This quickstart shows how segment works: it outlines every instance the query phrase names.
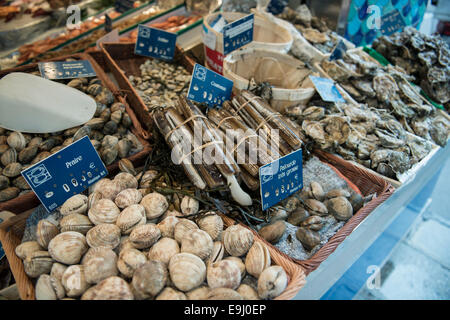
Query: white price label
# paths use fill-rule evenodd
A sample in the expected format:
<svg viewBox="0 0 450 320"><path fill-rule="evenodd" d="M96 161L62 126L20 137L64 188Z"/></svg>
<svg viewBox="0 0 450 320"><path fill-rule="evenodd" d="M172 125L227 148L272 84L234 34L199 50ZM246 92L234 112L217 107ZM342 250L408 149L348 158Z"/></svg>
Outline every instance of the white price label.
<svg viewBox="0 0 450 320"><path fill-rule="evenodd" d="M212 50L215 50L216 44L216 37L215 33L211 32L209 32L205 34L203 39L204 45L205 45Z"/></svg>

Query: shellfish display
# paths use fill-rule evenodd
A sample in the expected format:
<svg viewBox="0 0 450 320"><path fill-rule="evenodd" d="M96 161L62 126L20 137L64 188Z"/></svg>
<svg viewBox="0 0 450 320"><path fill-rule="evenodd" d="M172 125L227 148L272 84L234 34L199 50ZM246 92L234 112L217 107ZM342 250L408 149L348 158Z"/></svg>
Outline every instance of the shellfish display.
<svg viewBox="0 0 450 320"><path fill-rule="evenodd" d="M259 240L255 240L253 233L242 225L225 226L219 215L210 207L204 209L202 204L196 204L199 213L186 216L163 215L174 208L173 198L148 189L138 204L133 201L123 201L124 191L139 190L126 184L119 184L124 189L115 191L115 198L98 200L88 209L83 206L89 201L81 195L76 195L66 201L58 210L65 213L56 225L47 218L39 221L41 227L35 232L38 239L45 237L48 228L49 234L45 241L27 241L17 247L16 253L24 262L26 274L36 280L36 299L62 299L66 297L85 300L132 299L144 300L201 299L272 299L282 294L288 284L286 271L271 260L268 248ZM153 223L146 221L145 207L159 210ZM102 193L102 188L108 188L109 184L101 180L90 191ZM79 222L80 228L70 228L70 221L78 222L79 216L86 217ZM265 271L277 266L277 278L271 273ZM276 283L276 289L267 287L272 278ZM123 174L119 173L111 181L123 180ZM221 245L221 254L217 254L215 242ZM42 251L48 242L48 251ZM260 274L264 276L264 280L259 281ZM120 202L120 208L115 205Z"/></svg>

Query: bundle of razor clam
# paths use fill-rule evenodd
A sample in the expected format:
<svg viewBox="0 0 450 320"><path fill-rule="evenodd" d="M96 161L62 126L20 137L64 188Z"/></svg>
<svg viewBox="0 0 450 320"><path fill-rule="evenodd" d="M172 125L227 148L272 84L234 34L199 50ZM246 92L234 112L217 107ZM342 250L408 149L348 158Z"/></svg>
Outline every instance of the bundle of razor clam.
<svg viewBox="0 0 450 320"><path fill-rule="evenodd" d="M221 109L211 108L204 114L199 107L184 97L180 97L175 107L170 107L163 110L158 110L153 113L153 118L160 132L171 149L175 158L183 167L186 174L194 185L200 189L224 187L228 185L233 199L242 206L252 206L252 198L241 187L239 182L243 182L250 190L255 191L259 189L259 168L302 147L301 130L299 126L289 119L274 111L264 99L248 91L243 91L238 95L234 96L231 101L224 102ZM192 141L191 150L184 150L182 141ZM247 151L258 155L256 161L249 161ZM273 139L274 129L279 131L277 139ZM193 134L201 127L201 135ZM202 163L195 163L198 158L202 159ZM238 157L245 157L243 162ZM226 139L234 139L232 143Z"/></svg>

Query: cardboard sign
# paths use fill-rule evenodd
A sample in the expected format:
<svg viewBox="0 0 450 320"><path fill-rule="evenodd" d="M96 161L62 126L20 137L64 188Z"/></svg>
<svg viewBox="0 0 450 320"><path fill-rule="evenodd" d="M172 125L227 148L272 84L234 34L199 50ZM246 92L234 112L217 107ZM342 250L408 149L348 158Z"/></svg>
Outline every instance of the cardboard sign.
<svg viewBox="0 0 450 320"><path fill-rule="evenodd" d="M177 34L154 28L149 27L142 25L138 25L138 35L135 47L135 53L139 55L147 56L156 58L164 60L172 60L174 56L177 36Z"/></svg>
<svg viewBox="0 0 450 320"><path fill-rule="evenodd" d="M123 13L133 8L135 0L116 0L115 3L115 10L120 13Z"/></svg>
<svg viewBox="0 0 450 320"><path fill-rule="evenodd" d="M253 41L254 17L254 13L249 15L235 21L224 26L223 31L223 36L224 56L239 48Z"/></svg>
<svg viewBox="0 0 450 320"><path fill-rule="evenodd" d="M342 58L347 50L347 48L343 40L341 39L334 49L330 55L329 60L331 61L335 60L342 59Z"/></svg>
<svg viewBox="0 0 450 320"><path fill-rule="evenodd" d="M80 193L107 175L107 170L87 135L54 154L21 172L22 175L35 193L48 212L52 211L63 204L68 198Z"/></svg>
<svg viewBox="0 0 450 320"><path fill-rule="evenodd" d="M284 199L299 191L303 186L302 155L302 149L299 149L270 163L259 168L260 184L260 189L262 209L266 210L275 205Z"/></svg>
<svg viewBox="0 0 450 320"><path fill-rule="evenodd" d="M342 96L334 84L334 82L330 79L312 76L309 76L315 87L320 96L321 96L322 100L329 102L341 102L345 103L346 101Z"/></svg>
<svg viewBox="0 0 450 320"><path fill-rule="evenodd" d="M381 17L381 34L385 36L388 36L406 27L406 25L399 11L398 10L394 10Z"/></svg>
<svg viewBox="0 0 450 320"><path fill-rule="evenodd" d="M96 45L99 50L100 48L100 43L109 42L118 42L120 41L119 36L119 30L116 28L104 36L97 40Z"/></svg>
<svg viewBox="0 0 450 320"><path fill-rule="evenodd" d="M204 45L212 50L215 50L216 46L216 37L215 33L211 32L207 32L204 34L203 41Z"/></svg>
<svg viewBox="0 0 450 320"><path fill-rule="evenodd" d="M188 99L201 103L206 103L209 107L220 106L224 103L223 102L230 99L233 85L233 81L226 78L217 73L210 70L198 64L195 64L189 88L188 93Z"/></svg>
<svg viewBox="0 0 450 320"><path fill-rule="evenodd" d="M77 61L68 61L46 62L42 62L38 63L39 69L42 77L48 79L52 80L57 79L69 79L85 77L92 77L97 76L91 64L88 60L79 60Z"/></svg>

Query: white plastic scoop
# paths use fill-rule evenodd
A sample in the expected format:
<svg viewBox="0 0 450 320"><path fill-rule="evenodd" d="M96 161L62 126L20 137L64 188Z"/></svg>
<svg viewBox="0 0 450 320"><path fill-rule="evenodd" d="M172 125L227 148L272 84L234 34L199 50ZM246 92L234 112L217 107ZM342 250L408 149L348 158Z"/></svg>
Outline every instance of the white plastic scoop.
<svg viewBox="0 0 450 320"><path fill-rule="evenodd" d="M30 74L17 72L14 72L7 75L0 80L0 127L15 131L34 133L46 133L60 131L84 124L92 118L96 110L96 103L94 99L78 90L65 85Z"/></svg>

